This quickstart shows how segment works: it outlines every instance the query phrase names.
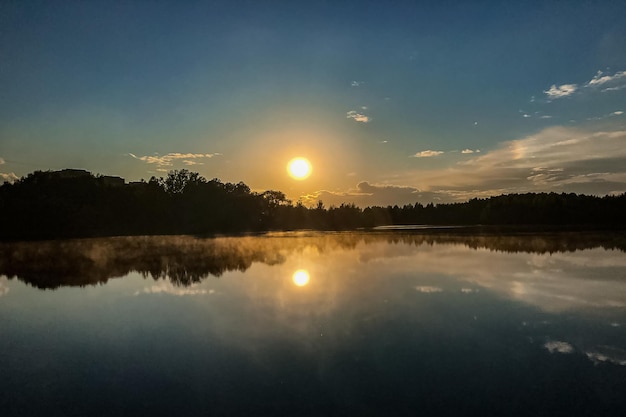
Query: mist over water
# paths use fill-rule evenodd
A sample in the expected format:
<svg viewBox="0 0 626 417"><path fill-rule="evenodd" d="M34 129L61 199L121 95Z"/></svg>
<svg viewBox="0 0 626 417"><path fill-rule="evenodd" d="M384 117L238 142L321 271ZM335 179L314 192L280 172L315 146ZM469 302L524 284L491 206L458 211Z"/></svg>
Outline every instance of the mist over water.
<svg viewBox="0 0 626 417"><path fill-rule="evenodd" d="M489 236L396 232L370 233L284 233L207 239L184 236L115 238L0 244L0 407L5 415L207 415L285 415L458 415L477 412L487 415L620 415L626 403L623 396L626 373L626 256L620 236L595 234L579 236L564 234Z"/></svg>

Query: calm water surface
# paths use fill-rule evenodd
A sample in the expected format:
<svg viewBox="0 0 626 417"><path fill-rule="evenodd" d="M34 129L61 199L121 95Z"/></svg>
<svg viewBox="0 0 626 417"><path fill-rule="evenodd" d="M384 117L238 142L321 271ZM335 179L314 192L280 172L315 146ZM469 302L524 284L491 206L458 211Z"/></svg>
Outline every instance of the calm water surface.
<svg viewBox="0 0 626 417"><path fill-rule="evenodd" d="M0 244L0 416L181 415L411 416L420 415L622 415L626 409L626 256L623 237L555 235L533 236L431 236L401 231L364 234L289 233L237 238L149 237L96 239L52 242Z"/></svg>

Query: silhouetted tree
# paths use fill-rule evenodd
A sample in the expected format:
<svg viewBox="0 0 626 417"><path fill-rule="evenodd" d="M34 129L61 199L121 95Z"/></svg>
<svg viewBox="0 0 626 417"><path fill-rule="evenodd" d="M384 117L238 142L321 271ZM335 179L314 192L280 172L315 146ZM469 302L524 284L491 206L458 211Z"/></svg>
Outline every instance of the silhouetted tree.
<svg viewBox="0 0 626 417"><path fill-rule="evenodd" d="M428 203L425 207L420 203L361 209L353 204L343 204L326 209L320 200L313 208L306 208L301 201L293 205L282 192L273 190L255 194L245 183L224 183L215 178L209 181L198 174L184 169L172 171L166 177L125 184L122 178L97 176L83 170L37 171L12 183L0 185L0 239L30 239L91 236L158 234L201 234L312 228L320 230L342 230L395 224L488 225L582 225L598 227L626 227L626 195L598 197L572 194L542 193L510 194L481 199L475 198L463 203L438 204Z"/></svg>

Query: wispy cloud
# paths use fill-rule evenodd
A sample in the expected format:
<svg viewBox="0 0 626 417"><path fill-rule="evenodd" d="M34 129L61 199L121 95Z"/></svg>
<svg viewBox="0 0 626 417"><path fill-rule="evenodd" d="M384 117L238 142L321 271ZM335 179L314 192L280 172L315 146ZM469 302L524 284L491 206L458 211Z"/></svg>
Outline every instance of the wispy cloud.
<svg viewBox="0 0 626 417"><path fill-rule="evenodd" d="M566 97L571 95L575 93L578 88L577 84L565 84L558 86L553 84L548 90L544 90L544 92L549 99L556 99Z"/></svg>
<svg viewBox="0 0 626 417"><path fill-rule="evenodd" d="M0 178L1 182L9 182L11 183L19 179L19 178L15 173L11 172L9 173L0 173Z"/></svg>
<svg viewBox="0 0 626 417"><path fill-rule="evenodd" d="M596 364L603 362L608 362L612 363L616 365L626 366L626 351L616 347L610 346L598 346L590 350L585 352L586 356L593 362Z"/></svg>
<svg viewBox="0 0 626 417"><path fill-rule="evenodd" d="M601 92L616 91L626 88L626 71L619 71L611 75L598 71L592 79L580 85L576 84L563 84L559 86L553 84L549 89L544 91L549 100L567 97L577 92L581 92L585 89L590 91L600 89Z"/></svg>
<svg viewBox="0 0 626 417"><path fill-rule="evenodd" d="M595 194L605 194L613 190L623 189L626 184L626 131L600 131L596 132L573 128L559 127L551 127L525 138L504 143L496 149L445 169L417 172L414 177L416 186L429 191L469 191L474 193L480 190L485 192L491 189L494 195L503 189L510 192L547 191L557 191L580 192Z"/></svg>
<svg viewBox="0 0 626 417"><path fill-rule="evenodd" d="M357 122L368 123L371 119L367 116L354 110L353 110L346 112L346 118L355 120Z"/></svg>
<svg viewBox="0 0 626 417"><path fill-rule="evenodd" d="M443 291L443 289L439 287L431 286L417 286L416 285L415 290L422 293L438 293Z"/></svg>
<svg viewBox="0 0 626 417"><path fill-rule="evenodd" d="M468 148L461 151L462 154L467 154L480 153L480 151L479 149L473 150Z"/></svg>
<svg viewBox="0 0 626 417"><path fill-rule="evenodd" d="M5 164L5 160L1 157L0 158L0 165L1 165Z"/></svg>
<svg viewBox="0 0 626 417"><path fill-rule="evenodd" d="M587 120L602 120L604 119L623 115L624 113L623 111L619 110L620 111L615 111L610 113L598 116L590 117L587 118Z"/></svg>
<svg viewBox="0 0 626 417"><path fill-rule="evenodd" d="M566 342L560 341L551 341L544 344L544 348L545 348L551 353L561 353L566 354L575 352L572 345Z"/></svg>
<svg viewBox="0 0 626 417"><path fill-rule="evenodd" d="M598 71L596 75L588 82L587 82L586 86L593 87L600 87L605 85L612 84L618 82L626 82L626 71L619 71L612 75L604 75L603 71Z"/></svg>
<svg viewBox="0 0 626 417"><path fill-rule="evenodd" d="M140 160L149 164L154 164L160 167L166 167L173 166L176 161L181 160L186 165L197 165L202 163L196 161L192 161L193 159L212 158L221 155L220 153L205 153L207 154L200 153L196 154L190 153L169 153L165 155L158 155L158 154L147 156L138 156L132 153L128 153L128 155L135 159Z"/></svg>
<svg viewBox="0 0 626 417"><path fill-rule="evenodd" d="M417 154L411 155L411 157L420 158L428 157L432 157L440 155L444 153L443 151L427 150L416 153Z"/></svg>
<svg viewBox="0 0 626 417"><path fill-rule="evenodd" d="M204 295L213 294L215 290L209 290L198 288L198 284L193 284L187 287L175 287L172 283L168 282L160 282L158 284L143 288L142 290L139 290L134 293L135 296L143 294L167 294L177 296Z"/></svg>
<svg viewBox="0 0 626 417"><path fill-rule="evenodd" d="M191 160L182 160L182 163L188 166L199 165L204 165L202 164L204 163Z"/></svg>
<svg viewBox="0 0 626 417"><path fill-rule="evenodd" d="M354 80L351 82L351 86L354 87L358 87L365 83L362 81L358 81Z"/></svg>
<svg viewBox="0 0 626 417"><path fill-rule="evenodd" d="M356 187L343 190L321 190L301 197L305 204L311 205L322 199L327 206L350 202L362 207L377 205L382 206L421 203L444 203L466 201L472 198L484 198L505 193L546 192L571 192L598 195L614 194L626 189L626 130L613 130L595 131L573 127L553 126L544 129L535 134L516 140L503 142L494 150L470 153L465 151L465 158L451 162L446 167L426 169L418 167L392 173L391 180L380 183L361 181Z"/></svg>

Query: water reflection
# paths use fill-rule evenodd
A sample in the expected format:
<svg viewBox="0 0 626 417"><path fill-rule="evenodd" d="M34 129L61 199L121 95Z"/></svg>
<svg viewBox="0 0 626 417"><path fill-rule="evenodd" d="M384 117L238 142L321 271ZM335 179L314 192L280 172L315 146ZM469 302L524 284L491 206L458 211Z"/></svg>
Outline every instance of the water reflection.
<svg viewBox="0 0 626 417"><path fill-rule="evenodd" d="M383 244L383 252L361 250L360 261L365 262L381 257L385 258L405 256L417 248L422 252L435 245L444 245L455 248L473 249L507 253L555 254L597 248L626 251L626 238L620 234L570 234L566 233L538 235L482 236L452 234L386 233L274 233L260 236L204 239L187 236L120 237L114 238L35 242L0 243L0 274L11 278L15 277L37 288L50 289L66 286L81 286L105 283L111 278L122 277L134 271L156 280L167 278L176 286L186 286L197 283L210 276L218 277L228 271L246 271L254 262L272 265L283 264L288 256L306 251L329 253L338 250L353 250L358 246L369 247ZM538 256L533 262L550 262L550 258ZM453 259L449 259L451 267L459 263Z"/></svg>
<svg viewBox="0 0 626 417"><path fill-rule="evenodd" d="M258 415L416 415L421 411L429 415L566 415L586 409L588 415L618 415L626 405L623 393L626 370L626 257L615 235L603 241L590 236L571 243L563 236L478 236L399 234L394 233L354 234L285 233L242 238L144 237L52 242L2 244L0 263L0 277L0 356L0 408L16 414L43 415L47 403L59 404L59 415L81 415L116 414L110 405L97 402L107 398L127 414L177 415ZM32 286L59 290L40 291ZM132 396L126 388L133 383Z"/></svg>

